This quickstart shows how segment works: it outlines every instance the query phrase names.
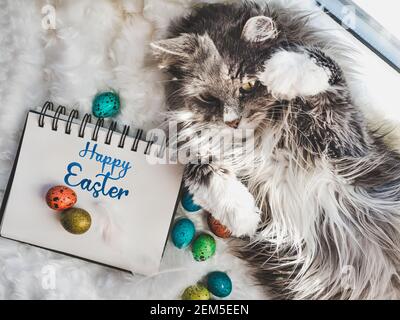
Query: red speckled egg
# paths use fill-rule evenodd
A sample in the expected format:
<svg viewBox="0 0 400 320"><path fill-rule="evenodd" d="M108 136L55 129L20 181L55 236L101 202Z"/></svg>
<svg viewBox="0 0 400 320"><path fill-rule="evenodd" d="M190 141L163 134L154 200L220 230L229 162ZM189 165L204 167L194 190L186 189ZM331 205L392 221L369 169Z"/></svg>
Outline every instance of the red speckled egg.
<svg viewBox="0 0 400 320"><path fill-rule="evenodd" d="M227 227L223 225L209 213L207 219L208 225L211 231L217 236L221 238L228 238L231 236L231 232Z"/></svg>
<svg viewBox="0 0 400 320"><path fill-rule="evenodd" d="M65 210L74 206L77 201L77 196L75 192L71 189L68 187L60 185L61 186L55 186L48 190L47 194L46 195L46 201L49 207L54 210L61 211Z"/></svg>

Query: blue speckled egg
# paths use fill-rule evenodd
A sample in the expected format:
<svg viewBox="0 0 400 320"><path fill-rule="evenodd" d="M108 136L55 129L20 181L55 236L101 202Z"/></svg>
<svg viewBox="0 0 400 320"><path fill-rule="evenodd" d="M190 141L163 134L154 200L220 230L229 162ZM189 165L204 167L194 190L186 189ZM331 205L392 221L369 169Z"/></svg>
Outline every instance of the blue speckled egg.
<svg viewBox="0 0 400 320"><path fill-rule="evenodd" d="M185 210L191 213L201 210L201 206L200 206L195 203L194 203L192 195L187 191L185 191L182 197L181 202L182 205Z"/></svg>
<svg viewBox="0 0 400 320"><path fill-rule="evenodd" d="M232 282L230 278L226 273L220 271L216 271L210 273L207 278L207 286L210 292L214 295L221 298L229 296L232 290Z"/></svg>
<svg viewBox="0 0 400 320"><path fill-rule="evenodd" d="M177 248L181 249L186 247L190 244L194 237L195 233L195 227L193 223L190 219L184 218L179 220L178 220L173 227L172 231L171 232L171 237L174 244Z"/></svg>
<svg viewBox="0 0 400 320"><path fill-rule="evenodd" d="M92 108L92 112L96 117L100 118L104 118L111 117L115 115L119 112L120 106L120 101L119 97L116 93L112 92L106 92L99 94L94 98Z"/></svg>

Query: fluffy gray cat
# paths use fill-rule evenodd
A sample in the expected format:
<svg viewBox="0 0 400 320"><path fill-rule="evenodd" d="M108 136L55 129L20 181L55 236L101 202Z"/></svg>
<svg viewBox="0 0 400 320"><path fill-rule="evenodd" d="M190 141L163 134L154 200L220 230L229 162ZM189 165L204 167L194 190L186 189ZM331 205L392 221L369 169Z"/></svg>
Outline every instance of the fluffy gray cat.
<svg viewBox="0 0 400 320"><path fill-rule="evenodd" d="M211 162L193 162L186 165L185 182L196 202L209 211L238 238L230 242L236 254L245 259L254 272L254 276L274 297L301 299L349 299L398 298L400 290L399 272L400 266L400 155L383 144L383 139L370 131L360 110L354 105L342 70L336 62L326 54L331 40L319 37L318 31L308 26L304 13L274 5L262 7L252 3L234 5L216 4L201 6L172 24L167 38L153 43L152 47L161 68L171 77L166 86L171 121L178 121L179 135L189 139L185 146L199 145L202 141L197 132L208 128L213 132L234 132L241 129L252 129L255 149L251 159L234 151L234 157L213 157Z"/></svg>

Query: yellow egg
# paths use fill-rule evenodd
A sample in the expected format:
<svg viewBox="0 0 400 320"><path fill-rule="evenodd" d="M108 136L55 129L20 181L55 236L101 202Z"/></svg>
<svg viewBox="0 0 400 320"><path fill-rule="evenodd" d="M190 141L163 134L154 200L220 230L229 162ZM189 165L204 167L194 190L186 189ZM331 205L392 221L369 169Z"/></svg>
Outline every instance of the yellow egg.
<svg viewBox="0 0 400 320"><path fill-rule="evenodd" d="M210 294L207 288L200 284L196 284L198 285L193 285L185 289L184 294L183 292L182 299L185 300L209 300L210 298Z"/></svg>
<svg viewBox="0 0 400 320"><path fill-rule="evenodd" d="M78 208L71 208L66 210L61 213L61 223L65 230L73 234L82 234L89 230L91 223L91 217L89 213L85 210Z"/></svg>

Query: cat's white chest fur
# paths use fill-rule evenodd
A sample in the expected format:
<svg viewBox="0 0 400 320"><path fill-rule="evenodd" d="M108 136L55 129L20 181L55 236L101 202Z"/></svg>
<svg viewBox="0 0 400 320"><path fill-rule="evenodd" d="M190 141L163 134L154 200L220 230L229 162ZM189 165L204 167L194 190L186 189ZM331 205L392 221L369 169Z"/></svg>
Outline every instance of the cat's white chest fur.
<svg viewBox="0 0 400 320"><path fill-rule="evenodd" d="M254 168L252 177L249 181L248 186L256 201L263 203L268 206L268 213L270 216L270 225L266 227L263 232L263 237L284 243L288 241L299 244L306 238L315 233L316 220L321 209L320 204L322 203L336 210L337 206L334 205L335 182L332 173L323 160L319 161L313 166L307 166L300 160L294 160L286 150L275 150L270 156L266 156L262 164Z"/></svg>

